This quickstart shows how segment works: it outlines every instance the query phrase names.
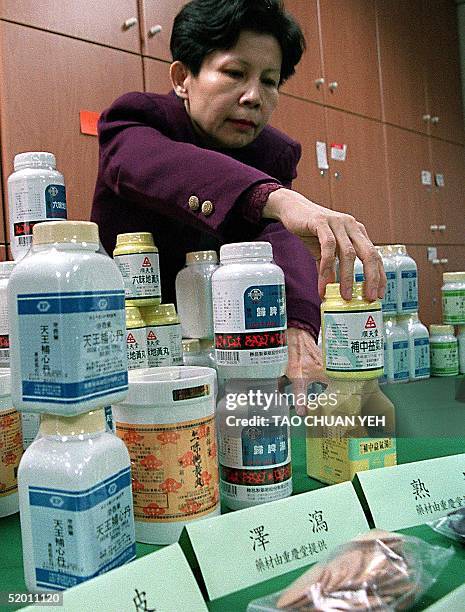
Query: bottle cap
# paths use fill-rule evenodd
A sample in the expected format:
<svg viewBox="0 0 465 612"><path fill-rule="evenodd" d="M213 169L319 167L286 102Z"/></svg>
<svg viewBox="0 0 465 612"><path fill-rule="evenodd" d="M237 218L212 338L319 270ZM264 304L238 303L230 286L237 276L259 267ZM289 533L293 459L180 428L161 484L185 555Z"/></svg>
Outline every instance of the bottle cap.
<svg viewBox="0 0 465 612"><path fill-rule="evenodd" d="M60 243L86 243L99 244L99 238L98 227L96 223L84 221L64 221L50 221L38 223L33 227L33 245Z"/></svg>
<svg viewBox="0 0 465 612"><path fill-rule="evenodd" d="M182 345L183 353L199 353L200 351L200 343L198 339L183 339L182 341Z"/></svg>
<svg viewBox="0 0 465 612"><path fill-rule="evenodd" d="M13 261L7 261L5 262L0 262L0 278L9 278L17 262Z"/></svg>
<svg viewBox="0 0 465 612"><path fill-rule="evenodd" d="M179 323L179 321L174 304L161 304L154 306L149 306L141 309L143 318L147 325L163 325L173 323Z"/></svg>
<svg viewBox="0 0 465 612"><path fill-rule="evenodd" d="M202 251L190 252L186 254L186 264L204 263L207 262L218 263L218 257L216 251L212 250Z"/></svg>
<svg viewBox="0 0 465 612"><path fill-rule="evenodd" d="M443 273L443 280L445 283L448 282L464 282L465 280L465 272L447 272Z"/></svg>
<svg viewBox="0 0 465 612"><path fill-rule="evenodd" d="M340 283L330 283L326 285L325 294L325 299L332 298L341 298L340 289ZM353 298L364 297L364 282L355 282L353 285L352 294Z"/></svg>
<svg viewBox="0 0 465 612"><path fill-rule="evenodd" d="M81 415L69 417L47 414L41 414L40 429L41 434L69 436L74 436L105 431L106 425L104 409L97 409Z"/></svg>
<svg viewBox="0 0 465 612"><path fill-rule="evenodd" d="M14 170L17 171L27 167L36 168L49 168L56 169L56 159L54 154L47 152L25 152L16 155L14 159Z"/></svg>
<svg viewBox="0 0 465 612"><path fill-rule="evenodd" d="M431 324L429 327L431 335L432 334L433 334L440 335L438 334L447 335L454 335L454 326L452 325L445 325Z"/></svg>
<svg viewBox="0 0 465 612"><path fill-rule="evenodd" d="M117 234L116 246L120 246L126 244L133 244L150 247L155 247L153 236L150 232L136 232L132 233Z"/></svg>
<svg viewBox="0 0 465 612"><path fill-rule="evenodd" d="M125 308L126 314L126 327L129 328L145 327L145 323L143 319L140 311L138 307L132 305L126 304Z"/></svg>
<svg viewBox="0 0 465 612"><path fill-rule="evenodd" d="M223 263L230 261L245 259L265 259L272 260L273 256L272 246L270 242L258 241L256 242L246 242L226 244L221 247L220 252L220 261Z"/></svg>

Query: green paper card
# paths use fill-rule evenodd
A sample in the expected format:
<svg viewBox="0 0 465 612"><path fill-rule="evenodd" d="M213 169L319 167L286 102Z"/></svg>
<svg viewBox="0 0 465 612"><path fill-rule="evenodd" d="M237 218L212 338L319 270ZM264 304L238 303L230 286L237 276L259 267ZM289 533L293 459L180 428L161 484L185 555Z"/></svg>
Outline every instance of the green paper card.
<svg viewBox="0 0 465 612"><path fill-rule="evenodd" d="M369 529L367 521L352 484L347 482L287 498L190 524L185 529L197 559L210 599L218 598L318 561L326 557L334 547Z"/></svg>
<svg viewBox="0 0 465 612"><path fill-rule="evenodd" d="M461 610L465 610L465 585L462 585L426 609L426 612L452 612Z"/></svg>
<svg viewBox="0 0 465 612"><path fill-rule="evenodd" d="M433 521L465 506L465 454L460 454L361 472L356 475L364 493L376 527L388 530L398 530Z"/></svg>
<svg viewBox="0 0 465 612"><path fill-rule="evenodd" d="M68 590L63 593L63 607L58 608L64 612L75 612L112 610L116 611L179 612L209 612L193 575L179 544L174 544L150 554ZM25 610L49 612L55 608L34 605L23 609Z"/></svg>

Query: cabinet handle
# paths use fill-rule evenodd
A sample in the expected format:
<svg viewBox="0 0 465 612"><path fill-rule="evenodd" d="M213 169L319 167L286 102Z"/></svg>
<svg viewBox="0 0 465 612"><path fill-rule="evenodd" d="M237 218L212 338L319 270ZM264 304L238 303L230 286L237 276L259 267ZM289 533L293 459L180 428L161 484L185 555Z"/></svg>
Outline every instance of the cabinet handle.
<svg viewBox="0 0 465 612"><path fill-rule="evenodd" d="M433 232L437 230L438 230L438 225L430 225L430 230Z"/></svg>
<svg viewBox="0 0 465 612"><path fill-rule="evenodd" d="M434 116L432 117L431 118L431 123L435 125L439 123L439 118L438 116Z"/></svg>
<svg viewBox="0 0 465 612"><path fill-rule="evenodd" d="M319 79L315 79L314 84L315 82L315 86L319 89L325 83L325 79L323 78L317 78Z"/></svg>
<svg viewBox="0 0 465 612"><path fill-rule="evenodd" d="M446 264L448 263L448 259L446 258L441 258L440 261L441 264Z"/></svg>
<svg viewBox="0 0 465 612"><path fill-rule="evenodd" d="M126 30L127 30L134 26L138 23L138 19L135 17L133 17L126 20L123 25L123 29Z"/></svg>
<svg viewBox="0 0 465 612"><path fill-rule="evenodd" d="M160 25L155 25L150 28L148 32L148 36L151 37L155 36L158 33L162 31L162 26Z"/></svg>
<svg viewBox="0 0 465 612"><path fill-rule="evenodd" d="M429 114L424 114L422 118L425 123L428 123L431 119L431 115Z"/></svg>
<svg viewBox="0 0 465 612"><path fill-rule="evenodd" d="M444 232L446 229L446 225L439 225L438 228L438 230Z"/></svg>
<svg viewBox="0 0 465 612"><path fill-rule="evenodd" d="M332 82L329 84L329 88L331 91L335 91L338 87L338 82Z"/></svg>
<svg viewBox="0 0 465 612"><path fill-rule="evenodd" d="M438 265L440 264L440 260L438 259L433 259L431 263L434 265Z"/></svg>

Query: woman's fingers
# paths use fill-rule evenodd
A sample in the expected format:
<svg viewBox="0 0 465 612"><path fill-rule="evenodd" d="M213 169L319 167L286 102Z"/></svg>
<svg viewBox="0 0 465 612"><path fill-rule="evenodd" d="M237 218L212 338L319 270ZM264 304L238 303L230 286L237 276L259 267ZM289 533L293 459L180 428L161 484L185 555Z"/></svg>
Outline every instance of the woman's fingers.
<svg viewBox="0 0 465 612"><path fill-rule="evenodd" d="M337 244L337 249L339 260L339 270L340 286L341 296L348 301L352 298L352 293L354 278L354 262L357 254L353 244L349 237L346 226L342 219L335 219L332 224L332 228Z"/></svg>
<svg viewBox="0 0 465 612"><path fill-rule="evenodd" d="M362 260L365 280L365 295L368 300L375 300L383 297L386 284L386 278L381 258L378 252L368 237L364 225L355 221L348 226L348 235L357 253L358 257Z"/></svg>
<svg viewBox="0 0 465 612"><path fill-rule="evenodd" d="M327 284L335 281L335 260L337 243L336 238L328 223L325 221L317 225L317 235L320 245L320 256L318 282L318 290L321 297L324 298L325 288Z"/></svg>

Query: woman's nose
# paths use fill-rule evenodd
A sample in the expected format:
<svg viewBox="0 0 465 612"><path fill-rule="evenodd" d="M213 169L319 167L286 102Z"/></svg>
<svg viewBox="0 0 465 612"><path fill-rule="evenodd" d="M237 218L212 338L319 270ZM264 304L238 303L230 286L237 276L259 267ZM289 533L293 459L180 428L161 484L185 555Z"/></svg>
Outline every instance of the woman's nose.
<svg viewBox="0 0 465 612"><path fill-rule="evenodd" d="M261 106L262 102L261 92L260 88L260 84L255 82L249 82L241 97L241 103L250 106L257 107Z"/></svg>

